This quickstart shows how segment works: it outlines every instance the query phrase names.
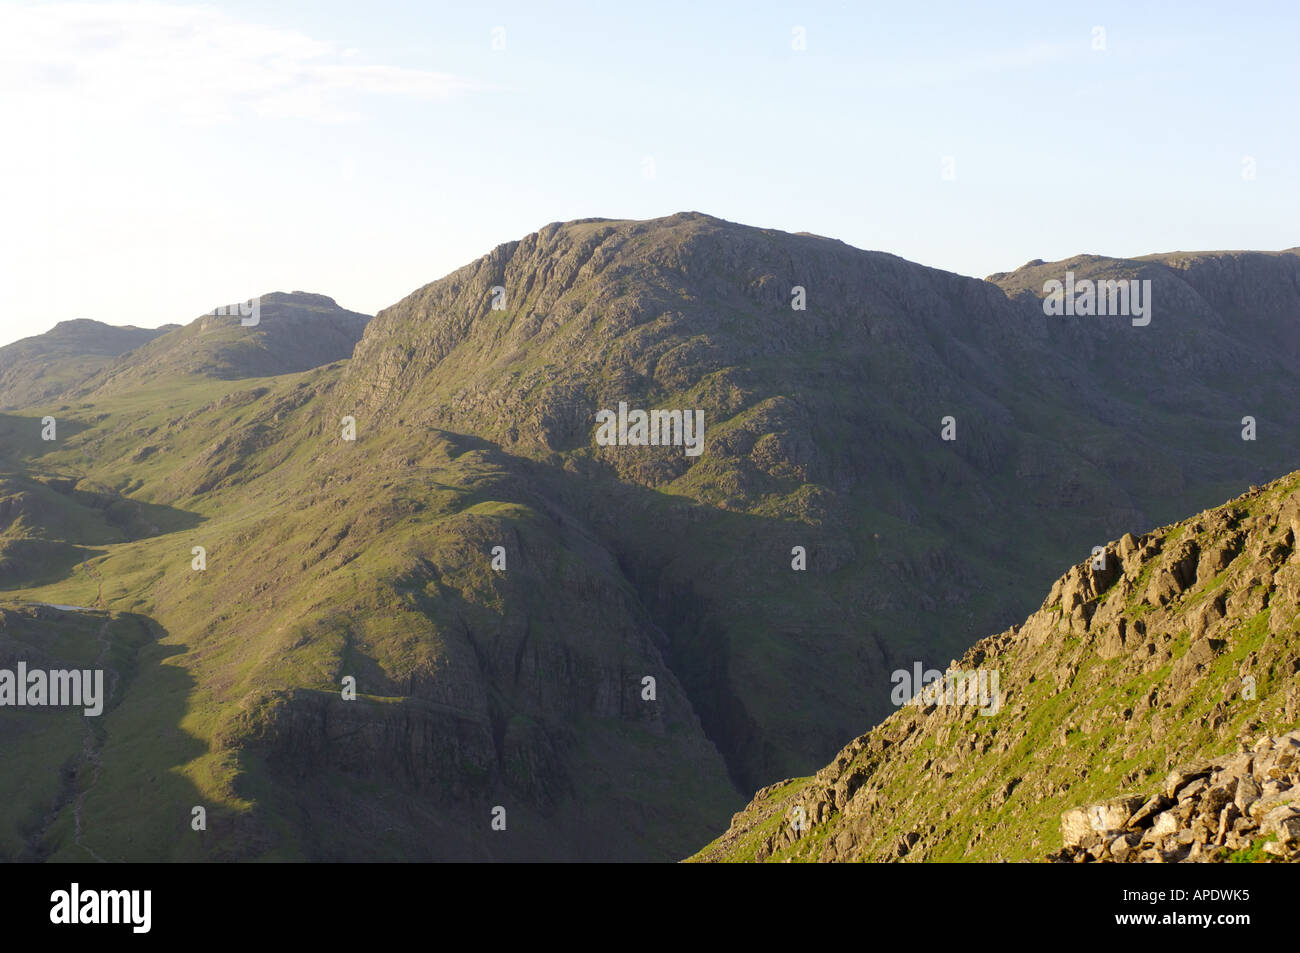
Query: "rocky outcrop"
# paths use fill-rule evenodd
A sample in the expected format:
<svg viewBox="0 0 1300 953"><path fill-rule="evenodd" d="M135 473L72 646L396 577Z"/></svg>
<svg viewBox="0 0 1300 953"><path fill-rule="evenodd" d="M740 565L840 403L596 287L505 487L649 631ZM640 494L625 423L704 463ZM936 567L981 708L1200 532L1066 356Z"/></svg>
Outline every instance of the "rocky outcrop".
<svg viewBox="0 0 1300 953"><path fill-rule="evenodd" d="M1294 544L1300 524L1300 474L1294 474L1210 511L1141 536L1127 534L1058 579L1038 612L1007 631L977 643L950 671L984 670L1000 674L1001 704L994 714L940 698L906 704L876 728L852 742L814 776L765 787L720 838L697 855L698 860L1040 860L1055 849L1054 859L1214 860L1253 850L1294 860L1291 800L1297 782L1300 710L1300 557Z"/></svg>
<svg viewBox="0 0 1300 953"><path fill-rule="evenodd" d="M1063 848L1047 859L1060 862L1202 862L1255 858L1259 853L1288 861L1300 861L1300 730L1277 738L1261 737L1251 748L1172 770L1159 788L1144 796L1125 796L1063 813L1061 820Z"/></svg>

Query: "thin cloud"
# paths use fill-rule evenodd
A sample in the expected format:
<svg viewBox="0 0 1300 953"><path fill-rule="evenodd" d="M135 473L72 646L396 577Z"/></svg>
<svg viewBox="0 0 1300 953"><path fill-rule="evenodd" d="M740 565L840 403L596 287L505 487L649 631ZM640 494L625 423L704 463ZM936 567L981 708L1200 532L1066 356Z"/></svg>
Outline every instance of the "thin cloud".
<svg viewBox="0 0 1300 953"><path fill-rule="evenodd" d="M359 118L353 106L358 95L442 101L478 87L471 81L451 74L365 62L357 51L338 47L292 30L241 20L213 7L144 2L140 3L0 5L0 101L40 108L63 105L92 110L106 119L161 112L198 124L231 122L243 115L335 122Z"/></svg>

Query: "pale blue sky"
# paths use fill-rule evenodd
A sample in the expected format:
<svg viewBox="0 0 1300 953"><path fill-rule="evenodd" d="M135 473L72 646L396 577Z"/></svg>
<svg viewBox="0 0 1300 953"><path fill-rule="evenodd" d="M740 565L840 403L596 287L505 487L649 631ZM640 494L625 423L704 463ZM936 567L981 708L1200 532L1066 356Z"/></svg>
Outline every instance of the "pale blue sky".
<svg viewBox="0 0 1300 953"><path fill-rule="evenodd" d="M598 3L242 2L217 3L0 3L0 209L0 344L79 316L144 326L191 319L211 306L275 290L321 291L354 310L373 312L494 247L553 221L584 217L650 218L690 209L754 225L813 232L973 276L1084 252L1120 255L1217 248L1284 248L1300 245L1299 5L1291 2L1228 3ZM795 27L805 29L806 51L792 49ZM1104 27L1105 49L1094 50L1094 27ZM954 179L941 175L945 156L953 157ZM496 27L504 28L504 49L492 49Z"/></svg>

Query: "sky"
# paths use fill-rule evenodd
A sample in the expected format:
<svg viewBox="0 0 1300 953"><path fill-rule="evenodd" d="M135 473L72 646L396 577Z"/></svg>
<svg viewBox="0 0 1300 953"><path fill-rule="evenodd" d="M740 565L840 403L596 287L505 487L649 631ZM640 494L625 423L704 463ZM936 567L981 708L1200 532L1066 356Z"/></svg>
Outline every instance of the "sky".
<svg viewBox="0 0 1300 953"><path fill-rule="evenodd" d="M277 290L322 292L349 309L373 313L494 248L552 222L591 217L645 219L692 209L750 225L816 233L975 277L1081 253L1127 256L1182 250L1300 246L1300 4L1285 0L1250 3L763 3L416 2L313 0L206 3L12 3L0 2L0 345L78 317L145 327L191 320L213 307Z"/></svg>

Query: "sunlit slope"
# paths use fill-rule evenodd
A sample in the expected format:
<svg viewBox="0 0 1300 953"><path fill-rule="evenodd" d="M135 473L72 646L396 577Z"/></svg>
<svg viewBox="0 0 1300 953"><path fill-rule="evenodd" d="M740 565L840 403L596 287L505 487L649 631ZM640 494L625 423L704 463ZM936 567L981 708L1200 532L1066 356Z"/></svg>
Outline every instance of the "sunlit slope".
<svg viewBox="0 0 1300 953"><path fill-rule="evenodd" d="M77 397L125 394L159 383L169 385L189 376L238 380L305 371L350 357L370 317L341 308L331 297L303 292L274 292L243 303L247 316L235 305L223 305L214 313L206 314L155 339L118 359L72 392Z"/></svg>
<svg viewBox="0 0 1300 953"><path fill-rule="evenodd" d="M9 593L15 598L94 601L148 618L158 629L157 664L143 669L109 720L100 779L84 802L85 839L104 857L140 859L405 857L410 858L666 857L737 806L721 757L702 732L662 654L658 635L611 556L582 525L532 488L523 465L477 443L430 434L416 457L408 441L377 435L344 442L341 428L313 416L311 396L329 385L330 371L258 383L237 395L195 392L168 413L125 404L38 461L51 474L92 463L96 477L169 514L179 528L126 543L107 542L79 576L45 589ZM201 835L188 827L192 807L205 806L209 828ZM507 808L507 832L488 827L495 806ZM506 571L490 569L491 549L505 547ZM162 444L138 462L141 434ZM357 700L341 698L345 675L355 679ZM205 548L206 570L193 569L193 547ZM75 846L64 842L52 858L75 859ZM643 699L645 676L655 678L655 698Z"/></svg>
<svg viewBox="0 0 1300 953"><path fill-rule="evenodd" d="M1097 570L1090 559L1056 581L1041 608L1021 625L975 644L952 670L998 672L1001 705L989 715L970 704L911 703L847 746L818 774L765 787L722 835L693 858L706 861L947 861L1040 860L1061 847L1061 813L1074 807L1158 787L1169 769L1251 746L1262 736L1283 734L1300 724L1300 475L1294 474L1210 511L1140 536L1127 535L1107 545L1105 567Z"/></svg>

